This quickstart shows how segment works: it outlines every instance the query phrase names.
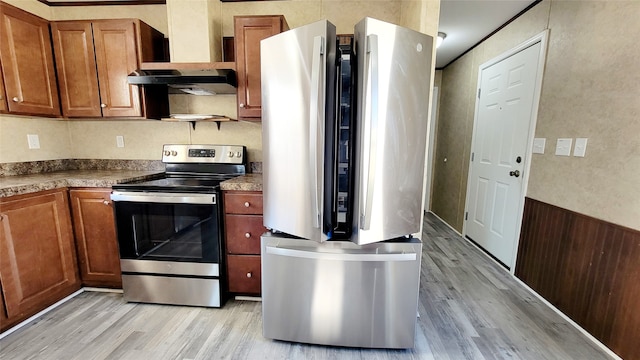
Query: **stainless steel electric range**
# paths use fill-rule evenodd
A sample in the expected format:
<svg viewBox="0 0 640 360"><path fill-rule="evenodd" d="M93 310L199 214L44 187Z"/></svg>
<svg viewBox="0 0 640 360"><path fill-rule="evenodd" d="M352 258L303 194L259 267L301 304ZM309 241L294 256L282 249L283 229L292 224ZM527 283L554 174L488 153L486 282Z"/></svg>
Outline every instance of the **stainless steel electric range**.
<svg viewBox="0 0 640 360"><path fill-rule="evenodd" d="M164 145L162 160L165 164L165 173L152 180L114 185L111 197L114 207L121 262L124 296L126 301L183 305L219 307L224 303L226 283L223 244L222 198L219 186L220 182L246 173L247 163L246 148L242 146L216 145Z"/></svg>

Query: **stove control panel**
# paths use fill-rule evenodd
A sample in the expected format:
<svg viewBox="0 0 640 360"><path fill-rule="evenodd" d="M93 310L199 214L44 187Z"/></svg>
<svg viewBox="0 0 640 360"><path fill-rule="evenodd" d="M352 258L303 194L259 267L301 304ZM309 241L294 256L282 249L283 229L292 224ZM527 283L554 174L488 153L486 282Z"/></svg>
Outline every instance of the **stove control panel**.
<svg viewBox="0 0 640 360"><path fill-rule="evenodd" d="M244 164L246 155L246 149L244 146L230 145L193 145L173 144L171 145L164 145L162 155L162 161L165 163L208 163L231 164Z"/></svg>
<svg viewBox="0 0 640 360"><path fill-rule="evenodd" d="M216 153L215 149L189 149L188 152L188 156L191 157L197 157L214 158L216 154Z"/></svg>

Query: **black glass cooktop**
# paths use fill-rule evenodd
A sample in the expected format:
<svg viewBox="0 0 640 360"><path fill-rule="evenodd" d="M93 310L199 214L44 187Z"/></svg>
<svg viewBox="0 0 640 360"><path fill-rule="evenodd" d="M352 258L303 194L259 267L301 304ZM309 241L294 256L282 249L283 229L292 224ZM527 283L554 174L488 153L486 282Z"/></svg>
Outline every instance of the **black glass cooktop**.
<svg viewBox="0 0 640 360"><path fill-rule="evenodd" d="M169 192L187 192L212 193L218 190L220 182L239 176L238 174L230 175L209 175L201 177L181 177L177 176L167 177L139 182L134 182L118 184L111 187L115 190L130 191Z"/></svg>

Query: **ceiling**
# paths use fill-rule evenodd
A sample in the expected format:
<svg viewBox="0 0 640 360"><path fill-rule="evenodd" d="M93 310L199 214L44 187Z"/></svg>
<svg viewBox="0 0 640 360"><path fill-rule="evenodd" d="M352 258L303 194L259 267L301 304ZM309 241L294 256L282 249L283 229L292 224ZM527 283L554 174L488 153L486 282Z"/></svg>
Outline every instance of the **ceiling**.
<svg viewBox="0 0 640 360"><path fill-rule="evenodd" d="M440 9L439 31L447 34L446 38L437 50L436 57L436 68L440 69L444 67L496 30L511 20L515 16L538 0L441 0Z"/></svg>

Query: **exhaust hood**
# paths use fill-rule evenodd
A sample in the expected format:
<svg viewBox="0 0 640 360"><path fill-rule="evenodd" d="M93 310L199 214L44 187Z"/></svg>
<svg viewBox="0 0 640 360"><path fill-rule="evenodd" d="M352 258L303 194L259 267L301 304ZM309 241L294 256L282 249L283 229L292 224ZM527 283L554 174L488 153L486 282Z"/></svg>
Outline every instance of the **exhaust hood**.
<svg viewBox="0 0 640 360"><path fill-rule="evenodd" d="M236 78L236 72L232 69L224 69L210 68L206 69L180 68L179 63L163 63L164 69L139 69L130 74L127 78L128 83L145 86L160 85L166 85L170 93L184 93L198 95L235 94L237 85Z"/></svg>

